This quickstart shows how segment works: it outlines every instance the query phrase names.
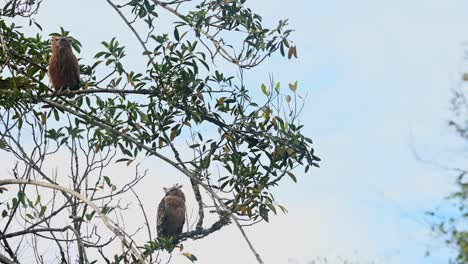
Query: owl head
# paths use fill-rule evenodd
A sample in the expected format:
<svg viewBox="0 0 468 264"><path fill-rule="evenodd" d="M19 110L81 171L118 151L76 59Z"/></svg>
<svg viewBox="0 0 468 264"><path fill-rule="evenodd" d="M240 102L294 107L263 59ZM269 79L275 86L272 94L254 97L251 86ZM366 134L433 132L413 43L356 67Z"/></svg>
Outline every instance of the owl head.
<svg viewBox="0 0 468 264"><path fill-rule="evenodd" d="M71 47L71 40L68 38L64 37L60 37L54 36L51 41L52 47L60 47L58 48L67 47Z"/></svg>
<svg viewBox="0 0 468 264"><path fill-rule="evenodd" d="M179 185L177 184L172 187L168 188L163 188L166 194L165 196L174 196L182 198L185 202L185 196L181 189L182 187L182 185Z"/></svg>

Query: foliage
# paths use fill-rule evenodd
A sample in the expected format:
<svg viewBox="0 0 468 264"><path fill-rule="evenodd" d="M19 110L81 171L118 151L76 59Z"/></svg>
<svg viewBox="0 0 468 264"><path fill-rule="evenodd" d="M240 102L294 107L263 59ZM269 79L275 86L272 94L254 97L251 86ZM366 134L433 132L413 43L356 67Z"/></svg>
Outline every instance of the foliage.
<svg viewBox="0 0 468 264"><path fill-rule="evenodd" d="M93 63L80 65L83 86L81 90L57 92L47 85L47 66L50 55L50 41L42 33L27 37L17 24L7 22L2 16L14 21L19 16L28 17L41 31L41 26L32 19L41 2L8 1L0 13L0 114L3 126L0 131L3 146L29 167L22 176L15 170L16 178L37 178L58 183L41 169L48 156L63 150L70 151L76 165L83 155L89 158L97 153L106 153L103 160L96 159L103 170L114 160L130 165L142 157L149 156L171 165L189 178L199 207L197 228L177 238L172 246L187 238L200 238L227 226L226 215L230 216L238 226L269 220L270 214L287 210L274 200L273 190L286 176L296 182L295 168L301 167L307 172L311 166L318 167L319 158L314 153L311 139L302 134L303 127L298 120L301 110L301 96L297 94L298 82L291 83L287 89L272 80L257 89L264 95L262 99L245 86L244 75L246 71L261 64L265 59L277 53L290 59L297 56L297 49L289 38L291 31L286 20L281 20L276 27L270 29L263 26L262 17L247 7L246 0L177 1L163 2L154 0L128 1L120 5L108 0L109 4L129 27L129 34L134 34L141 44L140 57L148 65L143 73L127 68L124 62L128 51L116 38L102 41L102 50L96 52ZM15 214L28 218L33 226L37 223L50 224L55 212L41 203L40 196L34 197L24 191L25 186L21 185L18 194L9 202L3 203L4 218L8 223L0 235L8 236L8 226ZM101 212L107 215L118 209L110 205L116 196L131 190L127 188L118 189L110 177L98 173L95 185L88 185L92 176L77 170L71 174L73 190L80 192L92 201L96 201L95 192L83 192L88 189L108 188L109 195L99 200L105 202ZM74 198L64 195L67 200L64 205L70 212L74 235L79 237L83 229L81 224L95 220L95 213ZM161 12L173 14L176 20L171 32L156 32L155 25ZM123 242L127 249L112 261L141 261L128 243ZM203 229L204 211L214 207L220 220ZM73 48L79 53L82 44L63 28L49 36L66 36L73 39ZM224 61L235 65L240 78L215 66ZM143 248L152 254L162 248L153 241ZM32 148L26 147L20 137L29 137L34 143ZM13 260L17 256L6 245L5 250ZM207 202L200 193L200 187L210 196ZM87 257L80 246L80 262ZM53 151L38 151L48 146L55 146ZM187 252L186 257L194 261L196 257ZM32 211L18 210L20 204ZM26 127L32 134L19 133ZM28 10L24 4L38 4ZM105 261L112 262L101 252ZM69 93L76 96L72 99L68 98ZM139 183L133 180L129 186ZM230 44L226 39L235 39Z"/></svg>
<svg viewBox="0 0 468 264"><path fill-rule="evenodd" d="M430 212L429 214L437 220L436 224L433 225L432 229L445 237L446 244L455 249L456 255L454 259L450 260L450 263L462 264L468 262L468 232L466 223L468 222L468 210L467 206L468 196L468 184L466 181L466 175L468 171L464 168L453 168L458 173L457 182L457 190L448 196L447 198L454 206L454 212L449 217L440 214L439 212ZM468 106L465 92L460 90L461 91L455 91L452 100L452 107L454 115L452 119L449 123L450 127L454 128L459 137L466 140L468 130L467 115Z"/></svg>

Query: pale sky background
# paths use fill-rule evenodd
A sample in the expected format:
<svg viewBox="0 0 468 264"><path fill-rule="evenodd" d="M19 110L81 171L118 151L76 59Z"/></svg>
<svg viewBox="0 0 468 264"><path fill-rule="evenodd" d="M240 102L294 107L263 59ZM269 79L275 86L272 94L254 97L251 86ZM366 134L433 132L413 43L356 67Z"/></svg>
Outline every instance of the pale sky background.
<svg viewBox="0 0 468 264"><path fill-rule="evenodd" d="M298 184L288 182L279 188L275 197L288 208L290 214L273 217L271 223L255 226L247 231L266 263L306 263L318 257L329 257L333 260L339 256L364 263L446 263L451 252L438 237L431 233L425 212L443 205L443 199L453 188L453 175L427 163L416 160L412 148L426 160L441 164L452 164L453 159L463 160L467 155L466 149L446 125L449 115L450 90L459 86L465 48L462 43L468 39L468 2L459 0L414 0L374 1L257 0L249 1L252 8L262 15L267 24L276 26L275 20L289 17L291 26L296 29L293 38L298 47L299 59L291 61L275 56L263 66L247 74L247 81L252 90L259 91L260 83L268 81L269 72L286 87L287 82L299 81L299 92L308 95L302 120L306 134L314 140L317 153L322 159L321 169L312 169L308 175L300 175ZM81 41L84 50L79 56L85 61L97 53L101 41L115 36L129 49L139 49L137 41L104 0L45 0L37 19L47 35L62 26ZM231 227L200 241L186 243L188 248L199 258L199 263L256 263L237 230ZM150 179L140 191L148 202L156 207L159 197L155 198L154 188L160 189L174 181L186 182L185 178L153 160L147 160L143 163L155 177ZM128 58L128 63L138 68L139 60ZM176 257L173 263L190 263L182 257ZM115 168L116 175L124 172ZM425 258L426 249L432 254ZM144 190L149 186L155 186L150 190Z"/></svg>

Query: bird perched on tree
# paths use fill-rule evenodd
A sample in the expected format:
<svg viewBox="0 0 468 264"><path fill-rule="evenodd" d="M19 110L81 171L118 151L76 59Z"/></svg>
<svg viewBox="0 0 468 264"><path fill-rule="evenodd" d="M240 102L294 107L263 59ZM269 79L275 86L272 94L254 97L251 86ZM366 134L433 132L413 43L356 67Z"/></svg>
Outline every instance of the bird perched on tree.
<svg viewBox="0 0 468 264"><path fill-rule="evenodd" d="M176 235L181 233L184 225L186 208L185 203L185 196L181 189L182 185L176 185L168 189L164 188L166 193L159 204L158 208L157 225L157 229L158 237L168 237Z"/></svg>
<svg viewBox="0 0 468 264"><path fill-rule="evenodd" d="M78 90L80 86L80 70L77 58L75 56L72 51L71 42L68 38L64 37L53 37L51 42L52 50L52 54L49 61L49 67L48 71L50 80L54 88L59 91L62 91L67 89L72 90Z"/></svg>

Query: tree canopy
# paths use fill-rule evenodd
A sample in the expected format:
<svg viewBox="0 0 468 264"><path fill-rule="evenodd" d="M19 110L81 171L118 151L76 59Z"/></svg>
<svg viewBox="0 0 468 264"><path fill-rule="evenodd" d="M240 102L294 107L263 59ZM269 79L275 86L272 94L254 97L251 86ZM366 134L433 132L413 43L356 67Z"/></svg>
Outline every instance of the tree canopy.
<svg viewBox="0 0 468 264"><path fill-rule="evenodd" d="M297 49L290 37L292 32L286 20L281 20L272 28L265 27L261 16L248 8L247 0L218 0L202 1L182 0L168 1L148 0L106 1L128 28L128 35L139 41L141 58L147 68L140 73L124 64L127 51L117 38L102 40L102 50L96 51L92 64L80 64L82 87L76 91L57 91L48 85L47 69L51 51L50 36L70 37L75 52L79 53L83 43L73 36L73 29L60 29L52 33L44 32L34 18L41 9L42 1L9 0L0 10L0 148L16 158L19 162L11 168L13 178L0 180L1 198L1 213L0 243L5 254L0 254L5 263L19 263L18 249L28 241L37 245L42 240L56 241L56 254L62 262L96 263L99 256L108 263L152 263L160 261L159 250L171 251L177 246L183 251L180 241L205 237L231 223L237 225L259 262L261 258L243 231L244 226L266 221L280 210L286 213L286 208L276 202L273 194L274 188L286 179L297 181L295 173L299 168L309 172L309 167L317 167L320 160L314 153L311 139L305 136L299 119L304 99L297 93L298 81L283 85L271 78L259 87L246 87L244 74L277 53L289 59L297 58ZM177 237L155 239L151 235L153 227L140 203L144 216L141 224L145 225L149 236L144 244L138 243L116 220L119 196L131 192L145 174L140 170L122 186L118 186L103 171L115 161L130 166L144 156L170 165L186 177L197 201L198 211L195 227ZM52 175L45 168L61 150L71 154L69 175ZM174 22L171 31L165 32L156 26L162 12L173 16ZM25 20L39 32L33 36L26 35L20 26ZM120 241L123 250L111 254L105 249L112 241ZM216 213L218 220L207 223L205 213ZM226 63L235 66L236 72L230 72L218 66ZM57 233L68 234L67 239L57 239ZM193 254L184 252L191 261L197 260ZM107 228L112 233L105 236L102 230ZM43 255L36 247L38 260ZM253 95L260 90L263 97ZM44 192L51 188L51 196Z"/></svg>

